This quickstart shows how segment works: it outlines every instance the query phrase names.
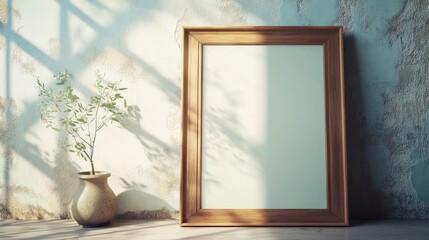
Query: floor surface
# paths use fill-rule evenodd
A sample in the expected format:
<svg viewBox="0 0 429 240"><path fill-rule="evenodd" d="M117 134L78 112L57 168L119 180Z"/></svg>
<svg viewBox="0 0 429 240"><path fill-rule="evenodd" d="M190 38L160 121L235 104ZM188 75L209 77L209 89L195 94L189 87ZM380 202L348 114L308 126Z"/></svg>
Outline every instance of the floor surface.
<svg viewBox="0 0 429 240"><path fill-rule="evenodd" d="M429 240L429 220L385 220L377 221L353 222L350 227L258 227L189 227L183 228L178 225L178 221L174 220L141 221L137 220L115 220L111 225L101 228L83 228L75 223L73 220L28 221L4 220L0 222L0 239L149 239L153 240L162 239L174 240L181 239L196 239L200 240L209 239L220 239L224 240L243 239L255 239L274 240L283 239L292 240L313 239L322 240L326 239L333 240L339 239L386 240Z"/></svg>

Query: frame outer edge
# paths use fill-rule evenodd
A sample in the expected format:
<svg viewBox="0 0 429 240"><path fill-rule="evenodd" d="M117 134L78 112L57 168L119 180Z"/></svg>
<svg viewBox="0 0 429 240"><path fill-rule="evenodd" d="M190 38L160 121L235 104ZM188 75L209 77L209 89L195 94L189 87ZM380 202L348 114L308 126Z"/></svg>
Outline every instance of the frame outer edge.
<svg viewBox="0 0 429 240"><path fill-rule="evenodd" d="M186 137L185 133L186 125L186 118L185 89L186 85L185 83L186 59L185 55L186 49L185 51L186 39L186 31L187 30L183 29L182 40L182 78L181 101L181 132L182 136L181 137L180 158L181 156L180 163L180 175L181 173L180 182L180 202L179 206L180 210L179 219L179 223L181 226L184 222L184 205L183 207L185 194L184 192L185 190L184 171L185 171L184 160L186 157L185 147L186 145Z"/></svg>
<svg viewBox="0 0 429 240"><path fill-rule="evenodd" d="M344 198L343 202L344 206L344 223L349 227L349 216L348 197L348 193L347 170L347 155L346 124L345 91L345 87L344 64L344 57L343 26L340 26L338 30L339 36L338 35L339 45L340 74L341 90L341 102L342 134L342 140L343 150L342 148L343 156L342 154L343 162L343 178L342 180L344 185L343 188L344 194L343 192Z"/></svg>
<svg viewBox="0 0 429 240"><path fill-rule="evenodd" d="M179 223L181 226L186 223L186 208L187 190L186 186L187 182L185 177L187 170L187 164L186 166L187 158L187 150L188 140L187 131L188 99L188 79L187 75L188 67L188 58L189 38L187 29L183 28L182 41L182 78L181 101L181 122L181 128L182 134L181 138L180 171L180 202L179 206L180 210L179 217Z"/></svg>
<svg viewBox="0 0 429 240"><path fill-rule="evenodd" d="M182 110L182 121L181 166L180 170L182 175L180 181L181 186L180 201L180 226L349 226L348 197L347 184L347 158L346 135L345 102L344 63L343 56L344 52L343 47L343 26L328 26L326 27L183 27L183 40L182 53L183 57L182 88L182 100L181 104ZM341 169L337 169L342 174L341 185L343 193L338 197L343 198L339 204L342 211L340 211L341 215L336 222L320 223L313 222L301 223L268 223L262 224L254 223L203 223L187 222L186 211L186 205L188 194L187 189L187 180L185 176L187 172L187 164L188 156L187 147L189 143L187 134L188 108L189 75L187 72L189 69L189 37L191 37L193 32L204 32L235 31L257 31L262 32L276 30L274 29L287 30L305 29L322 30L327 30L334 31L338 41L338 57L340 69L338 70L340 83L340 106L341 132ZM200 111L201 109L201 89L199 89L199 98L198 105ZM201 154L202 149L198 149L197 154ZM201 116L197 118L201 121ZM200 148L202 143L198 143ZM202 114L199 110L198 114ZM200 83L198 87L201 88Z"/></svg>

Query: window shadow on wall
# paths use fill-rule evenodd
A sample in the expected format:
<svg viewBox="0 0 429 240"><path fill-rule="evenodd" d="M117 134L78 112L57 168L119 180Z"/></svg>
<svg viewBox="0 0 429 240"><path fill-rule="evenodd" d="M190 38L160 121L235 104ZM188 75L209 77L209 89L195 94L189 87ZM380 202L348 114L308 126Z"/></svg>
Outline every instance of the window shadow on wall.
<svg viewBox="0 0 429 240"><path fill-rule="evenodd" d="M13 163L18 158L26 161L45 176L51 179L60 200L61 216L68 216L68 205L77 188L78 179L73 176L78 170L76 165L70 161L70 155L61 148L59 141L55 142L57 146L53 154L41 150L37 144L23 136L29 134L39 141L50 141L43 136L36 136L31 129L40 121L38 111L39 99L25 103L17 116L14 107L14 87L11 72L13 63L20 67L22 71L28 73L28 85L35 85L35 70L24 69L23 63L15 63L11 54L12 46L16 46L16 50L25 54L53 73L63 71L66 67L75 76L84 71L88 67L80 60L93 49L103 51L108 48L112 48L127 56L139 67L153 78L156 87L161 89L172 103L179 106L180 100L180 88L143 59L139 58L125 47L122 37L128 27L148 17L150 14L139 14L158 8L159 2L153 1L135 2L120 10L115 10L98 1L91 1L87 3L103 11L108 11L114 19L110 25L106 26L99 25L95 20L95 16L90 16L73 3L67 0L55 2L59 5L58 17L59 25L58 33L59 47L59 57L57 58L37 47L31 38L27 38L14 28L14 20L13 11L19 11L14 8L14 0L8 0L6 4L7 14L7 21L0 27L0 33L5 40L5 65L4 80L7 87L0 94L6 96L1 105L2 122L0 126L1 133L6 132L10 135L2 135L0 143L5 151L2 157L3 170L2 175L3 184L2 189L3 200L5 199L3 209L9 214L5 217L10 217L10 201L14 193L11 178ZM143 147L147 147L145 143L150 142L155 149L163 149L171 154L162 151L158 154L163 154L174 159L178 159L178 150L161 141L137 124L124 127L141 141ZM93 38L86 42L83 48L75 53L71 52L71 42L72 34L69 21L71 17L78 19L87 25L95 34ZM84 95L91 95L92 91L82 82L74 81L73 86ZM161 166L172 169L176 161L169 161L167 166ZM51 84L47 84L47 88L55 88L53 80ZM54 161L54 167L47 163Z"/></svg>

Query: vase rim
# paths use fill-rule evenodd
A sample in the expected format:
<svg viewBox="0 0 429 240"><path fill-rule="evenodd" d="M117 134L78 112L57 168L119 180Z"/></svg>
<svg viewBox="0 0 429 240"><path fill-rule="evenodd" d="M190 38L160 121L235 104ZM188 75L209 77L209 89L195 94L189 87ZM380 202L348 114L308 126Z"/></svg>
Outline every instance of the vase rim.
<svg viewBox="0 0 429 240"><path fill-rule="evenodd" d="M95 171L95 175L93 175L92 176L91 171L83 171L78 173L78 178L83 179L90 179L103 178L107 178L111 176L112 175L108 172L104 171Z"/></svg>

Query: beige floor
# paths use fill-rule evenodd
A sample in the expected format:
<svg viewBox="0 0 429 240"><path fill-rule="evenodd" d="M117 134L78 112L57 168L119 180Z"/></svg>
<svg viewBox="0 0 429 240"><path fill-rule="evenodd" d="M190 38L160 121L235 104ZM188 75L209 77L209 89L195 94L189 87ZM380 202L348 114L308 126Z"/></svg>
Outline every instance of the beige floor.
<svg viewBox="0 0 429 240"><path fill-rule="evenodd" d="M270 228L262 227L247 227L243 228L233 227L216 227L180 228L176 220L152 221L117 220L107 227L101 228L83 228L79 226L72 220L34 221L24 221L6 220L0 222L0 239L149 239L153 240L162 239L174 240L175 239L220 239L224 240L241 239L321 239L319 240L327 239L331 240L342 239L356 239L369 240L373 239L390 240L402 239L407 240L425 240L429 239L429 220L395 220L352 222L352 227L342 228L326 228L314 227L300 228L274 227Z"/></svg>

